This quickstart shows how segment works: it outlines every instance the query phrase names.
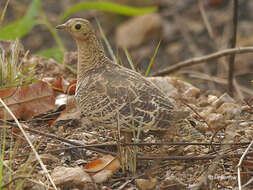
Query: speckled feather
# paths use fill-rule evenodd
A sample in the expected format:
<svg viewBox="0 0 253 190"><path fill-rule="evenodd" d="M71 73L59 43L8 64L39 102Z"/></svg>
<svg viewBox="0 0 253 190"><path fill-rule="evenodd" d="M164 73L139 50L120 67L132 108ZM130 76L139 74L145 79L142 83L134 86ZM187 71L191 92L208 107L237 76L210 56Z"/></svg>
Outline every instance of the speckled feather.
<svg viewBox="0 0 253 190"><path fill-rule="evenodd" d="M175 116L178 113L167 96L151 82L140 74L136 72L114 63L105 56L102 45L98 41L92 28L88 21L84 19L71 19L65 23L63 28L73 36L76 40L78 48L78 82L75 96L82 113L86 118L95 124L105 126L103 127L115 128L117 125L118 116L120 119L119 123L122 130L127 131L132 130L133 126L138 127L142 127L142 129L161 130L171 128L178 118ZM83 31L73 31L71 28L77 24L81 24Z"/></svg>

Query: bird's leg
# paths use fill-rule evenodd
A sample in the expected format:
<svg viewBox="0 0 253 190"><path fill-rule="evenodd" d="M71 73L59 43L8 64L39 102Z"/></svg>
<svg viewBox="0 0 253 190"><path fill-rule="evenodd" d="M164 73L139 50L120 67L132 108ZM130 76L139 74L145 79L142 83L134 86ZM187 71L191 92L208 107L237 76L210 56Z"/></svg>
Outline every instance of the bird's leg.
<svg viewBox="0 0 253 190"><path fill-rule="evenodd" d="M137 151L137 147L135 146L125 146L121 147L121 157L122 167L123 171L127 171L131 173L129 174L135 174L136 170L136 163ZM126 132L122 132L124 137L124 143L132 143L133 135L132 133Z"/></svg>

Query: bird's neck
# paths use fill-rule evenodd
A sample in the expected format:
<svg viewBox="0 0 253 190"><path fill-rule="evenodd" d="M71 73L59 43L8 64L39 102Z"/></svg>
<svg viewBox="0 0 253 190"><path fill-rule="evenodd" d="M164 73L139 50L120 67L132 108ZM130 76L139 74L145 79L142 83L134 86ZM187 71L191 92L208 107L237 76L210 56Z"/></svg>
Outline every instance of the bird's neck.
<svg viewBox="0 0 253 190"><path fill-rule="evenodd" d="M103 48L102 44L97 40L95 34L93 36L93 34L86 39L88 40L77 40L78 53L78 57L77 76L77 80L78 80L84 76L85 74L86 73L91 70L98 67L104 63L104 61L106 58Z"/></svg>

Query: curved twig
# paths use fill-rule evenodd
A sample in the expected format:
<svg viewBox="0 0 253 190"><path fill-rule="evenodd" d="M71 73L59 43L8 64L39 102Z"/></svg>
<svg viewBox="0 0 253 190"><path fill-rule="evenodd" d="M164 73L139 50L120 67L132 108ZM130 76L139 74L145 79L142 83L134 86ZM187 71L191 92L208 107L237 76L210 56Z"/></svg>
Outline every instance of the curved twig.
<svg viewBox="0 0 253 190"><path fill-rule="evenodd" d="M207 55L199 57L189 59L178 63L174 65L168 67L168 68L153 74L152 76L162 76L170 74L185 67L191 66L215 59L233 54L238 54L253 53L253 47L251 46L249 47L242 47L227 49L223 50Z"/></svg>

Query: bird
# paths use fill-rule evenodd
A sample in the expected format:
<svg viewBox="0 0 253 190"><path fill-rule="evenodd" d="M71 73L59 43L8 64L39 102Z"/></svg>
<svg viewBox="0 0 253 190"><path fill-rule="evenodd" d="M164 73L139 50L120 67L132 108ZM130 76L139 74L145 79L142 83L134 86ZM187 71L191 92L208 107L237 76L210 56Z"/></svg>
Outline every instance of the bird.
<svg viewBox="0 0 253 190"><path fill-rule="evenodd" d="M156 85L136 71L127 68L112 61L106 55L102 43L99 41L91 24L88 20L81 18L72 18L62 24L55 27L56 29L64 31L68 33L76 40L78 56L77 71L77 85L75 95L76 100L83 116L95 125L102 126L105 128L116 129L131 134L133 130L152 131L167 131L171 136L175 135L177 130L175 123L186 117L174 104L172 100L165 94Z"/></svg>

